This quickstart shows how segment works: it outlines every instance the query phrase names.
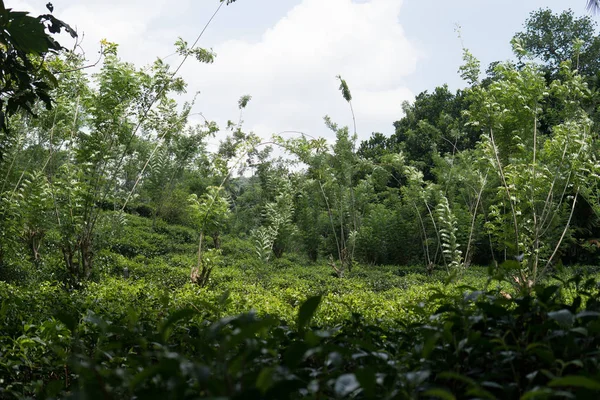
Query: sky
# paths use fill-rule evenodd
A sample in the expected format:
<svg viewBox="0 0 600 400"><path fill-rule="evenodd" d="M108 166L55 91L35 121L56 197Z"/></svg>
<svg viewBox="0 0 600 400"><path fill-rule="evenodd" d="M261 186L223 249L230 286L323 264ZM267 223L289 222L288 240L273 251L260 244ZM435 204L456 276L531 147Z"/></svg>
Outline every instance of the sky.
<svg viewBox="0 0 600 400"><path fill-rule="evenodd" d="M301 131L313 136L331 139L335 136L324 126L323 117L327 115L340 125L353 125L350 109L339 92L338 74L346 80L352 93L359 140L367 139L373 131L391 135L394 131L393 122L402 117L402 102L413 100L418 93L446 84L453 90L467 86L456 73L461 63L463 44L481 61L483 71L490 62L511 59L510 38L521 29L530 12L546 6L556 12L570 8L578 15L585 15L585 0L456 0L452 1L394 0L238 0L229 6L223 5L198 42L199 47L210 48L217 54L214 64L205 65L188 58L180 73L188 84L187 92L179 101L189 100L199 91L193 110L224 127L228 120L239 120L238 99L247 94L253 97L243 114L244 128L266 138L283 131ZM160 56L173 65L180 64L172 44L180 37L192 44L220 4L217 0L53 0L54 15L68 23L83 36L82 46L88 59L96 60L101 38L118 43L120 58L142 68ZM5 0L6 7L45 14L46 0ZM60 43L69 48L68 39ZM455 31L460 26L461 40Z"/></svg>

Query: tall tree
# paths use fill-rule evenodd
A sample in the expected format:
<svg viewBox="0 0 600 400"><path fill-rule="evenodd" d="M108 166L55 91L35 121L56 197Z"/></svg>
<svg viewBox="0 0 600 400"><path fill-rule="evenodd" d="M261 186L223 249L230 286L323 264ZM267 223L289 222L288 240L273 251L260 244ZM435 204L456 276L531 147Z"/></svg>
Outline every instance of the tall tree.
<svg viewBox="0 0 600 400"><path fill-rule="evenodd" d="M479 132L471 127L465 125L466 120L461 111L468 107L469 100L463 91L451 92L445 84L435 89L432 93L426 91L419 94L412 104L407 102L403 104L405 116L394 123L395 133L386 140L381 134L375 134L367 141L361 143L359 154L364 157L370 158L375 157L374 162L386 154L402 151L406 158L407 163L416 167L423 171L426 179L433 179L434 175L431 170L434 164L433 159L435 154L446 155L451 155L468 148L473 148L479 137Z"/></svg>
<svg viewBox="0 0 600 400"><path fill-rule="evenodd" d="M596 31L597 24L588 16L576 18L571 10L565 11L560 14L555 14L549 9L541 9L531 13L524 26L525 30L516 34L513 40L516 46L524 50L518 56L530 55L542 61L549 73L553 75L557 74L562 62L571 61L573 66L584 76L594 76L600 69L600 36Z"/></svg>

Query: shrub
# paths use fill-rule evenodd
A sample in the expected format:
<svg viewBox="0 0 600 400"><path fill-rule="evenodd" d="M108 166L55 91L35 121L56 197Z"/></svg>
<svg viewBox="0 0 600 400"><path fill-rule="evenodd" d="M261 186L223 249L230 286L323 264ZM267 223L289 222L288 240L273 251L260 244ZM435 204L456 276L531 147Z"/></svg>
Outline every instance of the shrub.
<svg viewBox="0 0 600 400"><path fill-rule="evenodd" d="M0 338L0 350L3 354L0 371L7 380L0 395L4 398L93 397L100 392L113 398L202 397L295 399L300 398L352 398L361 399L394 398L596 398L599 389L600 305L596 280L575 277L561 285L536 286L533 292L507 299L494 290L460 293L460 289L441 284L410 287L408 298L400 288L384 292L386 298L407 301L384 303L374 292L362 291L340 300L341 295L313 296L295 308L278 300L260 286L217 297L190 284L170 293L143 280L133 284L117 279L108 279L106 284L91 284L78 295L79 310L58 320L51 317L36 325L14 325L19 339L6 341L6 330ZM1 284L1 295L23 299L32 293ZM247 307L253 302L262 304L264 312L226 316L229 312ZM380 313L393 313L399 320L383 324L376 317ZM580 293L565 303L560 294L566 289ZM40 297L46 298L58 289L45 286ZM23 319L29 310L17 308ZM285 315L285 321L268 314ZM299 294L288 291L290 298Z"/></svg>

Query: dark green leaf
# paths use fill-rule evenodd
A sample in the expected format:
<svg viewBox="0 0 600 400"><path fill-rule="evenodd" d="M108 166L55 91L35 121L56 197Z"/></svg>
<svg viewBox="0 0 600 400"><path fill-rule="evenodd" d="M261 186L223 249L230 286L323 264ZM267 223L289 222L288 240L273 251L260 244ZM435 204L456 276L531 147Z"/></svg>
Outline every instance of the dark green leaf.
<svg viewBox="0 0 600 400"><path fill-rule="evenodd" d="M173 326L178 322L185 319L188 319L197 314L197 311L191 308L185 308L177 311L170 315L162 324L159 330L159 333L162 339L162 340L166 342L172 331Z"/></svg>
<svg viewBox="0 0 600 400"><path fill-rule="evenodd" d="M355 375L364 393L367 398L373 398L375 397L377 381L376 380L376 374L374 369L369 367L365 367L355 371Z"/></svg>
<svg viewBox="0 0 600 400"><path fill-rule="evenodd" d="M574 323L575 316L567 309L563 309L558 311L548 313L548 317L558 322L560 325L565 326L572 326L573 322Z"/></svg>
<svg viewBox="0 0 600 400"><path fill-rule="evenodd" d="M300 306L298 314L298 329L302 331L307 326L317 310L323 297L319 296L315 296L309 298Z"/></svg>
<svg viewBox="0 0 600 400"><path fill-rule="evenodd" d="M444 400L456 400L456 397L450 392L445 389L437 388L433 388L435 389L430 389L424 392L423 395L426 396Z"/></svg>
<svg viewBox="0 0 600 400"><path fill-rule="evenodd" d="M583 388L596 391L600 391L600 382L584 376L576 375L567 376L556 378L549 382L548 386L553 387L574 387Z"/></svg>

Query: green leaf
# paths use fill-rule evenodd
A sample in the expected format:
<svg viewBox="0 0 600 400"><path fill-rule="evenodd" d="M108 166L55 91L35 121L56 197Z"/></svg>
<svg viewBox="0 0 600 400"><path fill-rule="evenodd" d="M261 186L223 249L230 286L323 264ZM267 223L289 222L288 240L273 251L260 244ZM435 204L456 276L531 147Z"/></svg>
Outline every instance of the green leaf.
<svg viewBox="0 0 600 400"><path fill-rule="evenodd" d="M558 322L560 325L565 326L571 326L574 322L575 317L574 316L570 310L566 309L564 309L557 311L548 313L548 317Z"/></svg>
<svg viewBox="0 0 600 400"><path fill-rule="evenodd" d="M573 332L581 334L583 336L588 336L588 331L586 328L582 327L576 327L569 330L572 332Z"/></svg>
<svg viewBox="0 0 600 400"><path fill-rule="evenodd" d="M456 398L452 393L444 389L438 388L434 388L436 389L431 389L424 392L423 394L424 396L438 398L444 400L455 400Z"/></svg>
<svg viewBox="0 0 600 400"><path fill-rule="evenodd" d="M283 358L284 363L287 367L292 368L296 367L303 359L305 354L309 348L305 342L295 342L289 345L285 351Z"/></svg>
<svg viewBox="0 0 600 400"><path fill-rule="evenodd" d="M77 317L69 313L67 313L63 311L59 311L56 315L56 318L66 326L71 332L75 332L76 327L77 329L78 322Z"/></svg>
<svg viewBox="0 0 600 400"><path fill-rule="evenodd" d="M581 319L579 318L584 318L589 317L596 318L600 317L600 312L590 311L582 311L576 315L576 318Z"/></svg>
<svg viewBox="0 0 600 400"><path fill-rule="evenodd" d="M259 374L256 382L256 386L263 394L267 392L273 384L273 376L274 368L263 368Z"/></svg>
<svg viewBox="0 0 600 400"><path fill-rule="evenodd" d="M566 387L564 386L583 388L591 390L600 391L600 382L583 376L572 375L568 376L556 378L549 382L548 386L553 387Z"/></svg>
<svg viewBox="0 0 600 400"><path fill-rule="evenodd" d="M536 292L539 300L543 302L543 303L547 303L553 295L554 295L559 292L560 287L557 285L551 285L540 289L536 288Z"/></svg>
<svg viewBox="0 0 600 400"><path fill-rule="evenodd" d="M491 393L484 389L474 380L466 376L455 372L447 371L448 372L443 372L438 375L440 378L459 381L464 383L469 386L467 393L469 395L475 395L480 398L495 399L495 397Z"/></svg>
<svg viewBox="0 0 600 400"><path fill-rule="evenodd" d="M375 398L376 384L377 384L375 370L372 368L367 367L367 368L358 369L355 373L357 379L364 393L367 398Z"/></svg>
<svg viewBox="0 0 600 400"><path fill-rule="evenodd" d="M179 321L184 319L188 319L197 314L196 310L189 308L185 308L177 311L170 315L163 323L160 328L159 333L163 341L168 341L167 340L171 333L175 324Z"/></svg>
<svg viewBox="0 0 600 400"><path fill-rule="evenodd" d="M547 388L535 388L530 391L526 392L525 394L520 397L520 400L533 400L546 398L552 395L553 391L551 389Z"/></svg>
<svg viewBox="0 0 600 400"><path fill-rule="evenodd" d="M352 101L352 97L348 86L346 81L339 75L337 77L340 82L340 86L339 89L342 93L344 99L348 102Z"/></svg>
<svg viewBox="0 0 600 400"><path fill-rule="evenodd" d="M309 298L300 306L298 314L298 329L303 330L307 326L314 315L319 306L323 296L315 296Z"/></svg>
<svg viewBox="0 0 600 400"><path fill-rule="evenodd" d="M503 262L500 266L503 270L508 271L516 271L521 269L522 268L521 264L517 261L513 260L508 260Z"/></svg>
<svg viewBox="0 0 600 400"><path fill-rule="evenodd" d="M36 18L25 15L18 15L5 28L9 33L16 46L22 51L27 54L32 54L41 55L49 50L47 36L44 30L43 24Z"/></svg>
<svg viewBox="0 0 600 400"><path fill-rule="evenodd" d="M510 314L509 310L501 306L484 302L477 302L476 304L478 308L482 310L486 315L497 319L505 316Z"/></svg>
<svg viewBox="0 0 600 400"><path fill-rule="evenodd" d="M481 383L482 386L491 388L496 389L504 390L505 388L506 387L496 382L486 381L485 381Z"/></svg>
<svg viewBox="0 0 600 400"><path fill-rule="evenodd" d="M462 382L468 385L475 386L477 386L477 383L472 379L466 376L451 371L447 371L439 374L438 373L438 377L445 379L454 380Z"/></svg>
<svg viewBox="0 0 600 400"><path fill-rule="evenodd" d="M422 353L422 357L426 359L427 359L435 347L435 346L441 337L442 336L438 333L434 333L429 335L429 336L425 341L423 345Z"/></svg>
<svg viewBox="0 0 600 400"><path fill-rule="evenodd" d="M63 388L63 381L61 380L55 380L48 383L45 388L45 395L49 398L53 398L57 396Z"/></svg>
<svg viewBox="0 0 600 400"><path fill-rule="evenodd" d="M355 375L356 374L346 374L339 376L334 385L334 390L338 396L343 397L348 395L353 392L360 387L360 385Z"/></svg>

